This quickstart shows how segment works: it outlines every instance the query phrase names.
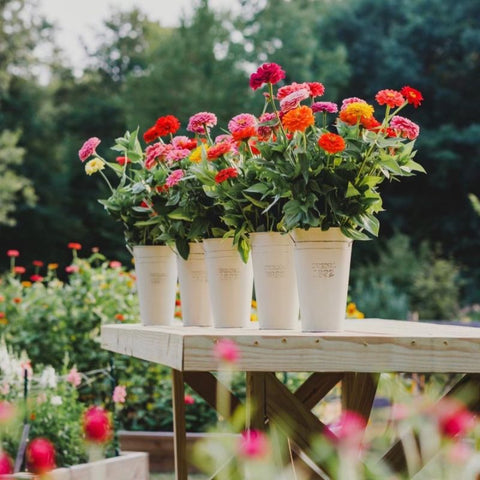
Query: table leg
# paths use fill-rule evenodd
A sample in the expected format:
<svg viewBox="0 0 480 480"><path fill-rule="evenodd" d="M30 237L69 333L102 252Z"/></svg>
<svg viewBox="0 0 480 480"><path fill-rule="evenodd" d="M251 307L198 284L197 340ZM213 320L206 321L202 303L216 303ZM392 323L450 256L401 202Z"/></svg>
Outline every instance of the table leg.
<svg viewBox="0 0 480 480"><path fill-rule="evenodd" d="M261 372L246 372L246 396L247 400L246 405L246 427L249 429L256 429L261 430L265 429L266 417L266 384L265 373Z"/></svg>
<svg viewBox="0 0 480 480"><path fill-rule="evenodd" d="M352 411L362 415L367 422L368 420L372 409L380 375L377 373L364 373L346 372L342 381L342 409Z"/></svg>
<svg viewBox="0 0 480 480"><path fill-rule="evenodd" d="M175 480L188 480L188 475L186 445L185 405L185 390L184 385L183 372L173 369L172 370L172 393L173 415L174 437Z"/></svg>

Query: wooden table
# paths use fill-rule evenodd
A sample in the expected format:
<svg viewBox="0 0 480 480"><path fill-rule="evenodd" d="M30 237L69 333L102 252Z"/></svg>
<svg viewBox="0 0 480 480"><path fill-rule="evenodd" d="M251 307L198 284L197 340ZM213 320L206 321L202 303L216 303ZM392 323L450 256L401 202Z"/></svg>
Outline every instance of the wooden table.
<svg viewBox="0 0 480 480"><path fill-rule="evenodd" d="M247 425L253 428L263 428L267 419L286 432L300 451L308 452L310 435L323 431L324 426L311 410L338 382L342 381L342 406L369 418L380 372L440 373L461 373L466 374L449 394L458 394L464 388L475 388L474 399L470 407L478 411L480 399L480 329L472 327L376 319L346 320L345 332L311 332L247 329L218 329L206 327L119 325L104 325L101 332L102 347L108 350L172 367L176 480L187 480L187 468L185 440L184 382L188 384L217 409L216 397L217 379L210 373L220 368L214 356L214 345L219 339L228 338L235 341L241 354L235 368L247 373L247 403L259 407L249 411ZM275 372L312 372L307 380L295 392L291 392L275 377ZM405 463L402 445L399 441L386 453L385 458L393 468L402 469ZM240 402L232 395L230 405L233 410Z"/></svg>

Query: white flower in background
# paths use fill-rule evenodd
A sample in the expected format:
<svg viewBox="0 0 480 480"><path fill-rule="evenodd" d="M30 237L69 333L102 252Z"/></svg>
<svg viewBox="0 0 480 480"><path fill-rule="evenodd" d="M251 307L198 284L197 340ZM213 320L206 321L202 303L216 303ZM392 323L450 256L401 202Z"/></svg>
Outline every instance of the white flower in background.
<svg viewBox="0 0 480 480"><path fill-rule="evenodd" d="M40 378L39 383L42 388L56 388L57 384L57 377L55 371L55 369L51 366L47 366L42 373Z"/></svg>
<svg viewBox="0 0 480 480"><path fill-rule="evenodd" d="M60 396L56 395L57 396L52 396L50 402L53 406L57 406L62 404L62 398Z"/></svg>

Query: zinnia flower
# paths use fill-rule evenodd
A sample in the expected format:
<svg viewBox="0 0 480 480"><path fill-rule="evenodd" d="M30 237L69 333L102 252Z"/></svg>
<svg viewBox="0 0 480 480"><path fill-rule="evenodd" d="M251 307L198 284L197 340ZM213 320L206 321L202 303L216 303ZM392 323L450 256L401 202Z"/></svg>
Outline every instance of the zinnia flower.
<svg viewBox="0 0 480 480"><path fill-rule="evenodd" d="M275 84L285 78L285 73L279 65L275 63L265 63L259 67L255 73L251 74L249 83L251 88L254 90L258 89L266 83Z"/></svg>
<svg viewBox="0 0 480 480"><path fill-rule="evenodd" d="M210 160L214 160L218 158L223 155L232 151L232 144L229 142L221 142L215 144L209 148L207 154L207 158Z"/></svg>
<svg viewBox="0 0 480 480"><path fill-rule="evenodd" d="M338 105L332 102L316 102L311 105L311 107L313 112L316 113L322 112L329 113L337 113L338 111Z"/></svg>
<svg viewBox="0 0 480 480"><path fill-rule="evenodd" d="M172 187L178 184L183 177L184 177L184 173L182 169L177 169L172 172L167 178L165 182L165 183L168 187Z"/></svg>
<svg viewBox="0 0 480 480"><path fill-rule="evenodd" d="M404 96L408 103L413 104L416 109L419 105L420 105L423 100L423 97L420 91L408 86L404 86L400 91L400 93Z"/></svg>
<svg viewBox="0 0 480 480"><path fill-rule="evenodd" d="M341 447L352 451L357 451L361 449L364 434L366 426L366 422L363 416L353 411L344 411L337 422L329 426L329 429L325 430L326 435L332 442Z"/></svg>
<svg viewBox="0 0 480 480"><path fill-rule="evenodd" d="M30 280L33 282L39 282L43 281L43 277L41 275L35 274L30 276Z"/></svg>
<svg viewBox="0 0 480 480"><path fill-rule="evenodd" d="M313 98L318 96L322 96L325 92L325 88L323 84L318 82L308 82L307 84L309 88L310 92L310 96Z"/></svg>
<svg viewBox="0 0 480 480"><path fill-rule="evenodd" d="M200 145L192 151L189 157L189 160L193 163L200 163L202 160L202 152L205 147L201 145ZM208 153L208 149L206 149L207 151L207 155Z"/></svg>
<svg viewBox="0 0 480 480"><path fill-rule="evenodd" d="M18 250L10 249L12 250L7 250L7 256L10 257L18 257L20 254Z"/></svg>
<svg viewBox="0 0 480 480"><path fill-rule="evenodd" d="M401 93L395 90L385 89L380 91L376 94L375 98L379 105L387 105L391 108L400 107L405 101L405 99Z"/></svg>
<svg viewBox="0 0 480 480"><path fill-rule="evenodd" d="M171 115L167 115L159 118L157 120L154 127L156 131L158 136L162 137L167 135L176 133L180 127L180 122L175 116Z"/></svg>
<svg viewBox="0 0 480 480"><path fill-rule="evenodd" d="M116 157L116 161L119 165L123 166L126 164L131 163L131 161L128 157L124 156L118 156Z"/></svg>
<svg viewBox="0 0 480 480"><path fill-rule="evenodd" d="M410 139L408 140L413 140L417 138L419 134L420 130L419 126L413 122L406 118L397 115L392 117L390 124L390 127L397 133L401 136Z"/></svg>
<svg viewBox="0 0 480 480"><path fill-rule="evenodd" d="M45 264L42 261L38 260L34 260L33 259L32 264L37 267L41 267Z"/></svg>
<svg viewBox="0 0 480 480"><path fill-rule="evenodd" d="M238 176L238 172L236 168L232 167L228 167L228 168L223 169L218 172L215 177L215 182L217 183L221 183L225 181L230 178L234 178Z"/></svg>
<svg viewBox="0 0 480 480"><path fill-rule="evenodd" d="M370 105L365 102L353 102L348 104L340 111L339 118L345 123L351 125L355 125L359 122L365 121L373 116L374 108Z"/></svg>
<svg viewBox="0 0 480 480"><path fill-rule="evenodd" d="M186 405L193 405L195 402L195 398L192 396L188 394L185 394L184 399L185 406Z"/></svg>
<svg viewBox="0 0 480 480"><path fill-rule="evenodd" d="M17 274L24 274L26 271L25 267L21 266L15 266L13 270L14 273Z"/></svg>
<svg viewBox="0 0 480 480"><path fill-rule="evenodd" d="M233 135L238 132L246 128L256 128L257 124L257 120L255 116L251 114L245 113L237 115L230 120L228 124L228 129Z"/></svg>
<svg viewBox="0 0 480 480"><path fill-rule="evenodd" d="M346 106L352 103L367 103L366 101L360 98L356 97L350 97L348 98L347 98L342 101L341 110L345 109Z"/></svg>
<svg viewBox="0 0 480 480"><path fill-rule="evenodd" d="M145 168L149 170L154 166L157 161L165 160L166 156L170 151L175 148L170 144L165 144L158 142L146 148L145 152L146 156L145 163Z"/></svg>
<svg viewBox="0 0 480 480"><path fill-rule="evenodd" d="M177 136L172 138L171 143L176 149L185 149L192 150L197 147L197 141L196 139L192 139L186 136Z"/></svg>
<svg viewBox="0 0 480 480"><path fill-rule="evenodd" d="M83 417L83 429L85 434L86 440L95 443L105 443L110 438L112 431L111 422L109 416L105 410L98 406L93 406L86 411Z"/></svg>
<svg viewBox="0 0 480 480"><path fill-rule="evenodd" d="M305 89L301 89L291 93L280 101L280 105L281 111L285 113L298 107L301 101L309 97L310 95L309 90Z"/></svg>
<svg viewBox="0 0 480 480"><path fill-rule="evenodd" d="M279 88L276 96L278 100L281 100L288 96L294 92L305 89L309 92L310 92L310 88L308 83L300 83L294 82L292 83Z"/></svg>
<svg viewBox="0 0 480 480"><path fill-rule="evenodd" d="M170 165L173 161L174 162L182 160L186 158L190 155L190 150L186 149L180 149L174 148L168 152L165 157L165 159Z"/></svg>
<svg viewBox="0 0 480 480"><path fill-rule="evenodd" d="M52 443L48 439L39 437L31 441L28 445L26 451L26 459L28 468L32 473L39 474L47 473L55 468L55 449Z"/></svg>
<svg viewBox="0 0 480 480"><path fill-rule="evenodd" d="M217 118L215 114L208 112L200 112L190 117L187 127L187 130L198 134L206 134L205 128L209 128L214 127L217 123Z"/></svg>
<svg viewBox="0 0 480 480"><path fill-rule="evenodd" d="M82 246L80 243L74 242L69 242L67 246L69 249L74 250L81 250Z"/></svg>
<svg viewBox="0 0 480 480"><path fill-rule="evenodd" d="M100 139L96 137L91 137L91 138L84 142L84 143L78 153L79 155L80 160L83 162L91 156L95 154L97 146L101 143Z"/></svg>
<svg viewBox="0 0 480 480"><path fill-rule="evenodd" d="M158 138L158 135L157 130L155 126L151 126L143 135L143 138L146 143L150 143Z"/></svg>
<svg viewBox="0 0 480 480"><path fill-rule="evenodd" d="M313 114L312 109L307 106L300 106L286 113L282 118L282 123L285 128L291 132L299 131L304 132L309 126L314 125L315 119Z"/></svg>
<svg viewBox="0 0 480 480"><path fill-rule="evenodd" d="M332 154L340 152L345 149L345 142L343 138L339 135L332 133L325 133L319 138L318 143L319 147L320 147L328 153Z"/></svg>
<svg viewBox="0 0 480 480"><path fill-rule="evenodd" d="M256 135L257 133L255 128L253 127L246 127L237 131L233 133L232 132L232 136L235 141L242 141L250 138Z"/></svg>
<svg viewBox="0 0 480 480"><path fill-rule="evenodd" d="M105 168L105 162L101 159L99 158L95 158L91 160L85 165L85 171L87 175L91 175Z"/></svg>

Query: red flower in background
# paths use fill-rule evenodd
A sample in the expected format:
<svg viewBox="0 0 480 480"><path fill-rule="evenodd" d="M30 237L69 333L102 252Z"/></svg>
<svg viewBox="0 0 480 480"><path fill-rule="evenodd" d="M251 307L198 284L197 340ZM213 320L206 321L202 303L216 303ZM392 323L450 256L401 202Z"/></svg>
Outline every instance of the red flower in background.
<svg viewBox="0 0 480 480"><path fill-rule="evenodd" d="M20 255L18 250L14 250L12 249L7 251L7 256L12 257L18 257Z"/></svg>
<svg viewBox="0 0 480 480"><path fill-rule="evenodd" d="M118 156L116 157L116 161L119 165L123 166L126 164L131 163L131 161L128 157L124 156Z"/></svg>
<svg viewBox="0 0 480 480"><path fill-rule="evenodd" d="M83 246L79 243L71 242L66 246L70 249L75 250L80 250L82 247Z"/></svg>
<svg viewBox="0 0 480 480"><path fill-rule="evenodd" d="M43 277L41 275L35 274L30 276L30 280L33 282L39 282L43 281Z"/></svg>
<svg viewBox="0 0 480 480"><path fill-rule="evenodd" d="M0 455L0 474L12 474L13 472L13 461L9 455L5 452L1 452Z"/></svg>
<svg viewBox="0 0 480 480"><path fill-rule="evenodd" d="M86 411L83 418L83 427L86 439L88 441L95 443L105 443L111 437L112 431L112 427L109 415L104 409L98 406L93 406Z"/></svg>
<svg viewBox="0 0 480 480"><path fill-rule="evenodd" d="M39 437L33 440L28 444L26 452L27 465L29 470L34 473L41 474L47 473L55 468L55 449L52 443L48 439Z"/></svg>
<svg viewBox="0 0 480 480"><path fill-rule="evenodd" d="M15 274L21 274L25 273L26 270L25 267L21 266L15 266L13 270Z"/></svg>
<svg viewBox="0 0 480 480"><path fill-rule="evenodd" d="M193 405L195 402L195 398L192 396L188 394L185 394L184 399L184 403L187 405Z"/></svg>
<svg viewBox="0 0 480 480"><path fill-rule="evenodd" d="M260 88L263 84L267 83L276 84L285 77L285 72L278 64L274 63L264 63L250 77L250 87L254 90Z"/></svg>
<svg viewBox="0 0 480 480"><path fill-rule="evenodd" d="M41 261L39 260L35 260L31 263L35 266L37 267L41 267L45 264Z"/></svg>
<svg viewBox="0 0 480 480"><path fill-rule="evenodd" d="M150 143L153 141L157 138L158 138L158 134L156 129L154 125L153 127L149 128L143 135L144 140L146 143Z"/></svg>

